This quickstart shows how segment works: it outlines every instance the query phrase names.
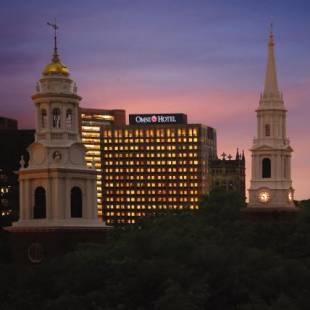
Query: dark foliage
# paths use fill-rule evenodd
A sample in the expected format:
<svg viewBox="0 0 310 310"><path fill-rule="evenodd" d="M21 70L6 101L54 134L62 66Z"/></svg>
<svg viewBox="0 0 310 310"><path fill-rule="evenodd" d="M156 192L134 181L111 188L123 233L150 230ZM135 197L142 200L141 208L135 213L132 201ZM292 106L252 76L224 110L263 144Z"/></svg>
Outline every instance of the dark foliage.
<svg viewBox="0 0 310 310"><path fill-rule="evenodd" d="M295 203L298 207L303 208L310 208L310 199L306 199L308 200L295 201Z"/></svg>
<svg viewBox="0 0 310 310"><path fill-rule="evenodd" d="M66 256L49 262L38 267L17 272L13 266L0 266L2 272L7 278L0 288L1 309L50 309L159 310L238 309L242 310L287 309L310 309L310 208L304 207L297 217L287 222L248 222L240 212L240 208L244 207L243 198L236 193L225 194L217 191L202 199L200 211L189 211L152 217L132 226L120 227L111 232L107 242L103 245L84 246Z"/></svg>

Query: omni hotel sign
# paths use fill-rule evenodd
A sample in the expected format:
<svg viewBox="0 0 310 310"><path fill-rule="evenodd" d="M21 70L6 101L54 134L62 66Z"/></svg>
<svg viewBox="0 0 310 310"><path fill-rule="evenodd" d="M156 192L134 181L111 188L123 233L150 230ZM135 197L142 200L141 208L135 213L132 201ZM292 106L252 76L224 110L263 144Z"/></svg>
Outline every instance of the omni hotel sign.
<svg viewBox="0 0 310 310"><path fill-rule="evenodd" d="M178 114L130 114L129 117L129 123L130 125L134 125L141 124L141 125L148 124L187 124L187 115L180 113L176 113Z"/></svg>

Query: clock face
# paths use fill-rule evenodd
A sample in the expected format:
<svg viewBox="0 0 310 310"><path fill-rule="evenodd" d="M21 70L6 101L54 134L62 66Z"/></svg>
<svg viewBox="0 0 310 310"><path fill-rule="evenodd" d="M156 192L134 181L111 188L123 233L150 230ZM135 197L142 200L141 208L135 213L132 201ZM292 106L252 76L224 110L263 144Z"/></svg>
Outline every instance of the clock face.
<svg viewBox="0 0 310 310"><path fill-rule="evenodd" d="M271 196L269 191L264 190L262 191L258 194L258 198L260 202L266 203L270 200Z"/></svg>
<svg viewBox="0 0 310 310"><path fill-rule="evenodd" d="M288 195L288 199L291 203L292 202L294 197L293 196L293 192L291 191L289 191Z"/></svg>

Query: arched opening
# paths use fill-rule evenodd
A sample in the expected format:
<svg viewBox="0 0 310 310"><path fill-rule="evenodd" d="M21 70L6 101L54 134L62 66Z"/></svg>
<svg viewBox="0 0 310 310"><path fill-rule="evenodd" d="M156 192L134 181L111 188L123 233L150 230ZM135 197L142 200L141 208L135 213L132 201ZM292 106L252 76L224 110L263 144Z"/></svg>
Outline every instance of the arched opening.
<svg viewBox="0 0 310 310"><path fill-rule="evenodd" d="M80 188L78 187L73 187L71 190L71 217L74 218L81 218L82 216L82 192Z"/></svg>
<svg viewBox="0 0 310 310"><path fill-rule="evenodd" d="M268 158L264 158L262 161L262 177L265 178L270 178L271 176L271 160Z"/></svg>
<svg viewBox="0 0 310 310"><path fill-rule="evenodd" d="M61 112L59 108L54 108L52 112L53 116L53 127L56 128L60 128L61 126Z"/></svg>
<svg viewBox="0 0 310 310"><path fill-rule="evenodd" d="M271 133L270 126L271 125L267 124L265 126L265 136L269 137Z"/></svg>
<svg viewBox="0 0 310 310"><path fill-rule="evenodd" d="M47 124L47 113L45 109L42 109L41 112L41 126L42 128L46 128Z"/></svg>
<svg viewBox="0 0 310 310"><path fill-rule="evenodd" d="M46 196L45 189L42 187L37 187L35 191L35 200L34 209L33 218L36 219L46 218Z"/></svg>
<svg viewBox="0 0 310 310"><path fill-rule="evenodd" d="M73 120L72 114L72 110L70 109L69 108L66 112L66 127L67 129L71 129L72 127L72 118Z"/></svg>

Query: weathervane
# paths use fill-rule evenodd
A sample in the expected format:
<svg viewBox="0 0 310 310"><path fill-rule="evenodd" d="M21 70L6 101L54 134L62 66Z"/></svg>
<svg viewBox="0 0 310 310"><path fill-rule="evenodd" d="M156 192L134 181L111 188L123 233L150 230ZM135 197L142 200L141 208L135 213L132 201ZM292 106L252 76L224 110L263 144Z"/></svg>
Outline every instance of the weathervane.
<svg viewBox="0 0 310 310"><path fill-rule="evenodd" d="M272 46L274 45L273 40L273 31L274 25L273 27L273 22L270 23L269 38L269 46L273 47Z"/></svg>
<svg viewBox="0 0 310 310"><path fill-rule="evenodd" d="M270 26L270 33L273 33L273 23L271 21Z"/></svg>
<svg viewBox="0 0 310 310"><path fill-rule="evenodd" d="M54 62L58 62L59 60L57 49L57 29L59 28L56 22L56 18L54 21L54 23L48 22L47 21L47 25L51 26L54 30L54 49L53 60Z"/></svg>

